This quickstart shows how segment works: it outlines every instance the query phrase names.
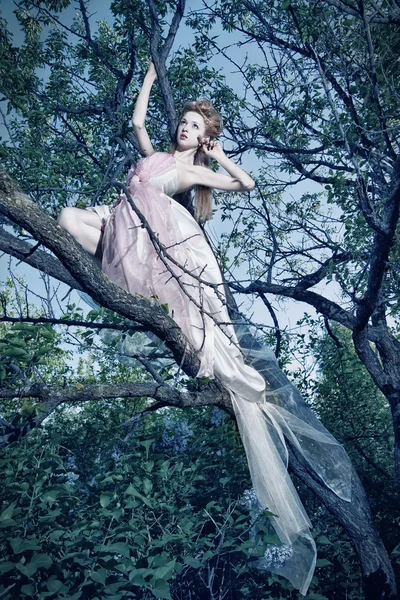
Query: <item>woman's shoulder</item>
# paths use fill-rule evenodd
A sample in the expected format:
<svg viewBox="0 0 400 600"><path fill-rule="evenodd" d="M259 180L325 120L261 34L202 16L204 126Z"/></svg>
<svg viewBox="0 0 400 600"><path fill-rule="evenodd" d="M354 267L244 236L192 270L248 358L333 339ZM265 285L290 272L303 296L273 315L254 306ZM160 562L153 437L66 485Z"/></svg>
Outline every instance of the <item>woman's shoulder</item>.
<svg viewBox="0 0 400 600"><path fill-rule="evenodd" d="M137 166L139 167L142 165L147 167L156 168L165 168L175 166L176 162L174 156L168 152L154 152L154 153L143 158L138 161Z"/></svg>
<svg viewBox="0 0 400 600"><path fill-rule="evenodd" d="M150 178L158 176L166 172L176 168L176 161L172 154L165 152L155 152L152 154L142 158L133 166L129 170L127 180L128 186L134 175L139 177L141 181L148 181Z"/></svg>

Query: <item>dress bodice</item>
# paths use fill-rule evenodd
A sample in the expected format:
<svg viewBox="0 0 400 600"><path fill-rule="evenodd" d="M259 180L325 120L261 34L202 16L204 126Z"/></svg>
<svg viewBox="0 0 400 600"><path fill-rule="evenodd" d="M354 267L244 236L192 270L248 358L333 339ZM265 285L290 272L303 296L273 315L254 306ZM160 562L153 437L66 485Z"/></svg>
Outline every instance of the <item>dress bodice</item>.
<svg viewBox="0 0 400 600"><path fill-rule="evenodd" d="M128 174L127 183L129 187L136 182L145 183L149 183L158 188L168 196L172 196L177 192L179 185L179 181L175 158L171 154L163 152L157 152L149 156L139 160L135 168L131 169Z"/></svg>
<svg viewBox="0 0 400 600"><path fill-rule="evenodd" d="M149 181L151 184L159 188L168 196L173 196L177 192L179 184L178 175L177 169L175 165L174 168L158 176L150 177Z"/></svg>

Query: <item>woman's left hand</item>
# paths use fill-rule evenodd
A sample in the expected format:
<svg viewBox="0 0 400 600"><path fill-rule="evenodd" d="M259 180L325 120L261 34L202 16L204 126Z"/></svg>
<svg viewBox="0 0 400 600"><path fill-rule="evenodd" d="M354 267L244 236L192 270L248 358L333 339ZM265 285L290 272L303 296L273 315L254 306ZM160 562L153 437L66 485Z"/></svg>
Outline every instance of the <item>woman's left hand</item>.
<svg viewBox="0 0 400 600"><path fill-rule="evenodd" d="M220 143L216 140L211 139L208 137L202 137L204 138L198 137L199 144L202 148L205 154L211 158L217 160L221 157L225 155L222 147Z"/></svg>

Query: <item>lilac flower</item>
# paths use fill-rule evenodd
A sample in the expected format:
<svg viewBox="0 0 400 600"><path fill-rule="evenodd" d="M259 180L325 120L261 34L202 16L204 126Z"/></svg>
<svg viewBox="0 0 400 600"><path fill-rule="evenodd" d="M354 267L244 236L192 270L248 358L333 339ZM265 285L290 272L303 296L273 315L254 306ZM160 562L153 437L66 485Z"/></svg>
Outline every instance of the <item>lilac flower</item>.
<svg viewBox="0 0 400 600"><path fill-rule="evenodd" d="M261 561L261 563L264 568L269 568L278 569L284 567L287 559L291 558L293 555L293 546L284 544L280 545L270 544L267 548Z"/></svg>
<svg viewBox="0 0 400 600"><path fill-rule="evenodd" d="M225 417L225 415L224 411L214 406L211 412L211 418L210 420L212 425L216 427L220 427Z"/></svg>
<svg viewBox="0 0 400 600"><path fill-rule="evenodd" d="M75 485L75 482L78 478L79 480L79 475L73 472L68 472L66 473L67 481L68 483L73 486Z"/></svg>
<svg viewBox="0 0 400 600"><path fill-rule="evenodd" d="M193 431L189 426L186 420L182 419L174 420L169 417L164 417L163 422L165 427L163 431L161 446L175 454L183 453L186 449L190 439L193 435Z"/></svg>

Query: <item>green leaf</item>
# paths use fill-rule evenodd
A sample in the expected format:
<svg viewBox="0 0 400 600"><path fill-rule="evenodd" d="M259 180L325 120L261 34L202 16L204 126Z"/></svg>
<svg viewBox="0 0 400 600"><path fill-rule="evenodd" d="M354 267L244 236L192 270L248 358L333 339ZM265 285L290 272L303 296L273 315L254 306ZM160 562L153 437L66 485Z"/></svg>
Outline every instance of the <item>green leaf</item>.
<svg viewBox="0 0 400 600"><path fill-rule="evenodd" d="M17 537L11 540L10 539L10 544L15 554L21 553L27 550L35 550L39 548L39 540L33 539L25 540L19 537Z"/></svg>
<svg viewBox="0 0 400 600"><path fill-rule="evenodd" d="M391 556L395 558L400 555L400 543L392 550L391 555Z"/></svg>
<svg viewBox="0 0 400 600"><path fill-rule="evenodd" d="M24 595L32 597L34 593L35 589L33 585L31 584L26 584L21 587L21 591Z"/></svg>
<svg viewBox="0 0 400 600"><path fill-rule="evenodd" d="M51 341L53 341L55 337L55 331L50 328L42 327L39 332L40 336L45 338Z"/></svg>
<svg viewBox="0 0 400 600"><path fill-rule="evenodd" d="M148 542L148 540L143 535L139 534L134 537L134 543L138 545L139 546L144 547Z"/></svg>
<svg viewBox="0 0 400 600"><path fill-rule="evenodd" d="M16 569L18 569L22 574L28 578L30 578L32 574L26 567L25 565L20 562L15 564Z"/></svg>
<svg viewBox="0 0 400 600"><path fill-rule="evenodd" d="M96 320L99 316L99 314L100 314L98 310L92 310L88 312L86 316L87 321L92 321Z"/></svg>
<svg viewBox="0 0 400 600"><path fill-rule="evenodd" d="M196 569L202 567L202 563L192 556L188 555L187 554L184 558L184 563Z"/></svg>
<svg viewBox="0 0 400 600"><path fill-rule="evenodd" d="M203 376L196 379L197 383L201 385L205 385L211 382L212 381L209 377L205 376Z"/></svg>
<svg viewBox="0 0 400 600"><path fill-rule="evenodd" d="M107 552L115 554L120 554L128 558L130 558L130 547L128 543L122 542L117 542L103 547Z"/></svg>
<svg viewBox="0 0 400 600"><path fill-rule="evenodd" d="M143 483L143 489L146 494L148 494L152 491L153 487L153 483L147 478L144 478Z"/></svg>
<svg viewBox="0 0 400 600"><path fill-rule="evenodd" d="M316 540L318 544L331 545L332 545L332 542L324 535L319 535Z"/></svg>
<svg viewBox="0 0 400 600"><path fill-rule="evenodd" d="M101 483L105 483L109 482L110 483L114 483L114 477L113 475L110 475L106 476L103 480L102 478Z"/></svg>
<svg viewBox="0 0 400 600"><path fill-rule="evenodd" d="M132 584L136 586L143 587L147 584L141 573L137 573L136 571L132 571L129 575L129 579Z"/></svg>
<svg viewBox="0 0 400 600"><path fill-rule="evenodd" d="M0 515L0 522L7 521L10 519L11 519L14 509L17 503L17 501L15 501L7 507Z"/></svg>
<svg viewBox="0 0 400 600"><path fill-rule="evenodd" d="M96 582L101 584L104 585L106 584L107 573L106 569L102 568L98 569L100 570L91 573L91 579Z"/></svg>
<svg viewBox="0 0 400 600"><path fill-rule="evenodd" d="M165 564L160 566L156 569L155 575L156 577L161 579L168 580L172 575L173 574L176 562L175 559L173 559Z"/></svg>
<svg viewBox="0 0 400 600"><path fill-rule="evenodd" d="M53 564L53 560L52 559L49 555L44 553L39 553L41 554L34 555L30 562L27 566L31 571L32 567L35 571L40 568L44 568L47 569Z"/></svg>
<svg viewBox="0 0 400 600"><path fill-rule="evenodd" d="M68 600L78 600L80 599L82 595L82 591L78 591L77 593L68 596Z"/></svg>
<svg viewBox="0 0 400 600"><path fill-rule="evenodd" d="M2 353L4 357L5 356L10 358L23 357L29 357L28 353L24 350L22 348L14 347L9 347L5 349L4 349Z"/></svg>
<svg viewBox="0 0 400 600"><path fill-rule="evenodd" d="M16 568L16 564L12 562L8 561L4 561L6 562L0 562L0 573L5 573L10 571Z"/></svg>
<svg viewBox="0 0 400 600"><path fill-rule="evenodd" d="M148 439L140 441L140 444L145 447L146 451L148 451L152 444L155 440L155 438L150 438L152 439Z"/></svg>
<svg viewBox="0 0 400 600"><path fill-rule="evenodd" d="M102 493L100 497L100 503L102 507L103 508L107 508L111 502L113 498L113 494L107 493Z"/></svg>
<svg viewBox="0 0 400 600"><path fill-rule="evenodd" d="M316 567L323 567L332 565L332 564L329 560L325 559L318 559L316 562Z"/></svg>
<svg viewBox="0 0 400 600"><path fill-rule="evenodd" d="M168 584L165 580L161 579L157 579L154 586L151 591L158 598L163 598L168 600L172 600L171 599L170 589Z"/></svg>
<svg viewBox="0 0 400 600"><path fill-rule="evenodd" d="M66 534L64 530L53 530L49 535L49 539L52 541L57 541Z"/></svg>
<svg viewBox="0 0 400 600"><path fill-rule="evenodd" d="M0 523L0 528L4 528L9 527L16 525L17 522L13 519L8 519L8 520L1 522Z"/></svg>
<svg viewBox="0 0 400 600"><path fill-rule="evenodd" d="M183 573L182 572L183 566L181 563L176 562L175 567L174 567L176 572L179 574Z"/></svg>
<svg viewBox="0 0 400 600"><path fill-rule="evenodd" d="M150 502L149 502L147 498L146 498L132 486L130 485L125 492L125 494L128 494L133 496L139 499L150 508L152 507Z"/></svg>
<svg viewBox="0 0 400 600"><path fill-rule="evenodd" d="M46 582L46 586L49 591L49 592L56 593L68 591L69 589L63 582L55 578L51 579L50 579Z"/></svg>

